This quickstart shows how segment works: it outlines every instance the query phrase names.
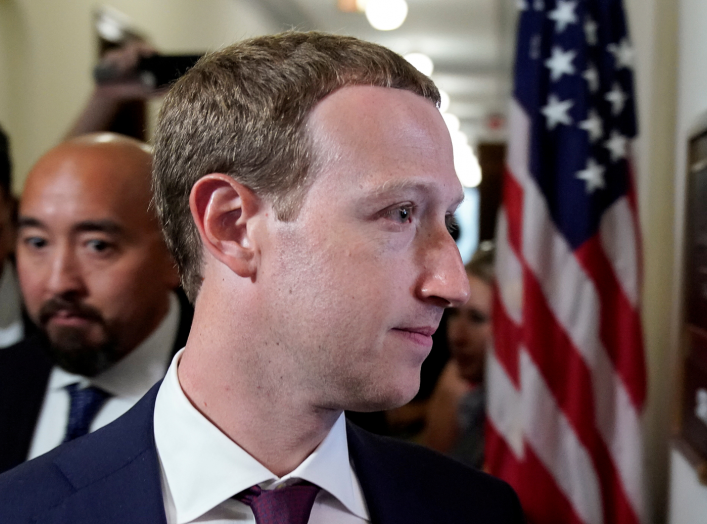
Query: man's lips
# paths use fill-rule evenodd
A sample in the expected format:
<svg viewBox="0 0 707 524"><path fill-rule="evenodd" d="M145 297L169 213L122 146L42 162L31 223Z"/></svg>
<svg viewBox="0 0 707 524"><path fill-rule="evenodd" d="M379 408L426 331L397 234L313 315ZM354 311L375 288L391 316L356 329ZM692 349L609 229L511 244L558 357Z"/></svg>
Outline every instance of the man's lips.
<svg viewBox="0 0 707 524"><path fill-rule="evenodd" d="M55 325L68 326L83 326L93 321L93 318L75 311L65 310L58 310L47 319L47 322Z"/></svg>
<svg viewBox="0 0 707 524"><path fill-rule="evenodd" d="M394 328L393 330L417 344L423 346L430 348L432 347L432 336L438 328L429 326L410 327L409 326Z"/></svg>

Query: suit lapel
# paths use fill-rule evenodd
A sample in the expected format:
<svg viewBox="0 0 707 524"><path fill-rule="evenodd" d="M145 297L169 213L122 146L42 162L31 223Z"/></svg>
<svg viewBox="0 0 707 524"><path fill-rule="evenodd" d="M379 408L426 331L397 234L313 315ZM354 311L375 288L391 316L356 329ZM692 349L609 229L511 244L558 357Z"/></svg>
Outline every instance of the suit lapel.
<svg viewBox="0 0 707 524"><path fill-rule="evenodd" d="M58 506L52 509L37 520L38 524L67 524L77 522L90 522L94 524L121 524L127 522L134 524L166 524L162 494L160 469L153 434L153 419L154 405L159 383L125 415L112 424L67 445L66 451L57 456L54 463L71 485L75 491Z"/></svg>
<svg viewBox="0 0 707 524"><path fill-rule="evenodd" d="M347 436L349 452L368 507L372 524L408 524L421 523L428 524L439 520L432 510L437 505L428 503L428 494L421 490L418 475L424 474L425 465L418 463L411 464L410 456L405 454L404 447L399 443L365 432L351 423L347 423Z"/></svg>

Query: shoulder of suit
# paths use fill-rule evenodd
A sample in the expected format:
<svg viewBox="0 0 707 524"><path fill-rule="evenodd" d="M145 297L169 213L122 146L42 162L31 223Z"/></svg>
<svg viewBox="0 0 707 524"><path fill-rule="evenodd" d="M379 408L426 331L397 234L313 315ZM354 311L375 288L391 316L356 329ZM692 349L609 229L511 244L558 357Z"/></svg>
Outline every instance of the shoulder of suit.
<svg viewBox="0 0 707 524"><path fill-rule="evenodd" d="M523 523L522 511L516 493L505 481L470 467L430 449L414 444L372 434L355 427L348 427L349 445L351 454L358 454L357 473L361 472L364 476L382 478L384 484L394 486L402 492L429 502L444 500L454 501L443 510L455 515L472 514L482 518L479 522L493 521L497 523Z"/></svg>
<svg viewBox="0 0 707 524"><path fill-rule="evenodd" d="M0 522L10 522L14 523L35 522L38 516L60 503L74 491L71 485L54 463L54 458L60 451L54 450L38 458L20 465L0 475Z"/></svg>

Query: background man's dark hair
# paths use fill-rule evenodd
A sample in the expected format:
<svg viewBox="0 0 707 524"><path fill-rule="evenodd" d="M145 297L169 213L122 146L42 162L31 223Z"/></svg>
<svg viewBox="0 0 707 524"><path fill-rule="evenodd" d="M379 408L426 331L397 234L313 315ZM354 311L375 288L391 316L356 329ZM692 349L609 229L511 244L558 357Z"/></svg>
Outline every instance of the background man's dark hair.
<svg viewBox="0 0 707 524"><path fill-rule="evenodd" d="M191 218L188 201L192 186L202 176L215 172L228 174L258 194L270 199L279 220L293 220L316 171L317 159L306 133L307 118L314 106L327 95L344 86L367 85L405 89L427 98L438 105L440 94L430 79L420 73L399 55L381 46L349 37L313 32L288 32L244 41L205 57L174 85L164 103L156 132L153 180L156 208L170 249L179 269L184 289L191 300L195 300L200 286L202 253L198 232Z"/></svg>

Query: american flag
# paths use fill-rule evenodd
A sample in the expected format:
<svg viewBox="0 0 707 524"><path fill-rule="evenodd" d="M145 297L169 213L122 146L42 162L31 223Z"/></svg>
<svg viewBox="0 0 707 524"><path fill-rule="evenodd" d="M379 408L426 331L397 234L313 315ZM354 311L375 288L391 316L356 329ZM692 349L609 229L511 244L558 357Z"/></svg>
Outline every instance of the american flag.
<svg viewBox="0 0 707 524"><path fill-rule="evenodd" d="M513 98L509 114L509 146L503 201L498 222L493 351L488 365L488 423L486 465L488 471L509 481L518 492L530 524L577 523L645 523L642 477L641 415L647 392L640 317L640 248L635 192L629 146L637 131L633 91L633 50L628 39L625 15L620 0L518 0L520 10Z"/></svg>

